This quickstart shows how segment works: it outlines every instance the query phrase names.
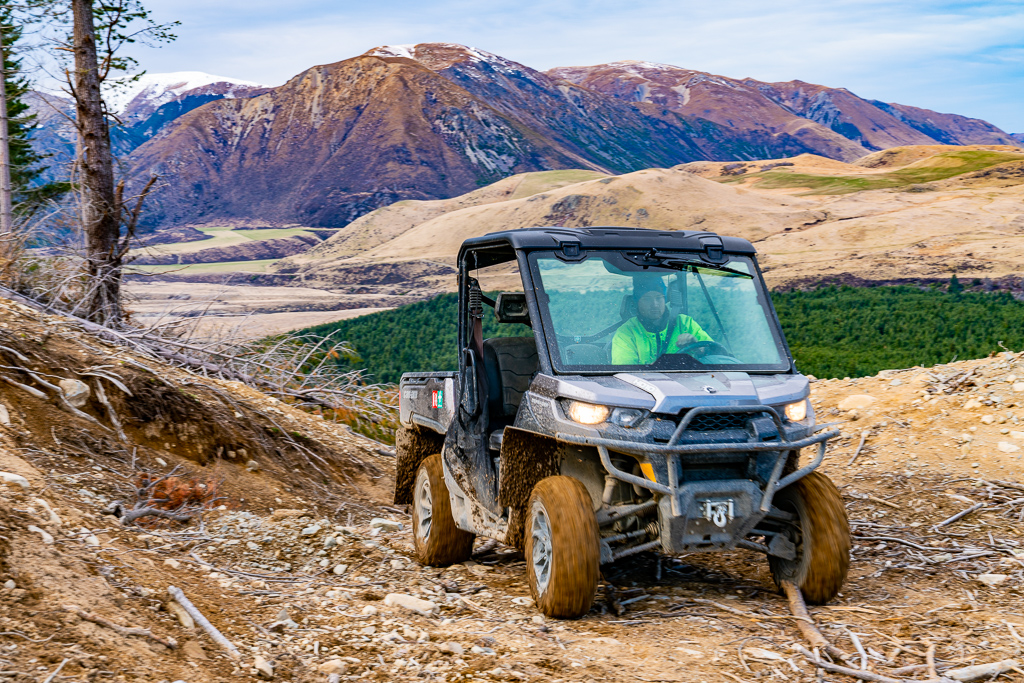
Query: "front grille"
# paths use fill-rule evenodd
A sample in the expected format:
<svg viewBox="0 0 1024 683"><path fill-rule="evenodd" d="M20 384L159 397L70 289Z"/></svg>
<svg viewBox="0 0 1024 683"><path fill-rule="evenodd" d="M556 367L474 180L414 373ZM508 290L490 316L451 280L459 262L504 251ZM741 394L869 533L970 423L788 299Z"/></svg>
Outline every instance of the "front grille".
<svg viewBox="0 0 1024 683"><path fill-rule="evenodd" d="M689 424L687 430L706 432L730 430L739 429L746 429L748 421L756 415L750 413L704 413L696 416Z"/></svg>

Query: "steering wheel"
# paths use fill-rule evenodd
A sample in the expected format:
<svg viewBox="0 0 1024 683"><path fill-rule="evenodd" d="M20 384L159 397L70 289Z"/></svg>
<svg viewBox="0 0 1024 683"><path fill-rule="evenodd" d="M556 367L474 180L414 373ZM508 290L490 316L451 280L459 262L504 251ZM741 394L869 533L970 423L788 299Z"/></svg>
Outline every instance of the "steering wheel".
<svg viewBox="0 0 1024 683"><path fill-rule="evenodd" d="M691 343L680 349L677 353L690 355L695 357L699 356L703 357L713 352L716 355L720 355L732 357L732 353L723 345L715 341L696 341Z"/></svg>

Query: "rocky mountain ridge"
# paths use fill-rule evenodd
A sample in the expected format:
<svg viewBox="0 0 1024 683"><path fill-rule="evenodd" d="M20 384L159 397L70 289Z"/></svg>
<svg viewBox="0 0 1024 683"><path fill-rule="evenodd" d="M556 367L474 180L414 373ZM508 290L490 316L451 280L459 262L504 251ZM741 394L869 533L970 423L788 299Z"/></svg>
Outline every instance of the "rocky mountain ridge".
<svg viewBox="0 0 1024 683"><path fill-rule="evenodd" d="M768 83L750 79L735 79L668 65L636 61L622 61L587 67L561 67L549 70L547 74L579 84L625 101L657 103L681 114L704 118L732 128L800 138L805 144L818 147L817 153L844 161L851 161L871 151L905 145L950 144L1017 144L1016 139L985 121L897 104L863 99L844 88L832 88L796 80L782 83Z"/></svg>
<svg viewBox="0 0 1024 683"><path fill-rule="evenodd" d="M516 173L571 168L620 173L699 160L735 160L784 157L809 152L849 161L889 145L937 141L894 115L848 92L800 83L758 84L657 65L552 69L546 74L485 51L444 43L380 47L353 58L307 70L284 85L249 99L219 100L178 117L132 154L130 162L138 179L160 174L163 187L150 198L149 225L243 221L259 216L271 222L338 227L374 209L399 200L452 197ZM987 123L934 115L927 124L962 142L1016 142ZM923 110L895 109L904 119L918 121Z"/></svg>

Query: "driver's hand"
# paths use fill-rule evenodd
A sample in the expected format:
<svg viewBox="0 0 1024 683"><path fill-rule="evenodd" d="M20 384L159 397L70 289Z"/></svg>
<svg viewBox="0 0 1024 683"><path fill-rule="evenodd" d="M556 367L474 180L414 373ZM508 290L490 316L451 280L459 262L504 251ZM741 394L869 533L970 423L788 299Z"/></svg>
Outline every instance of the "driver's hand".
<svg viewBox="0 0 1024 683"><path fill-rule="evenodd" d="M687 346L696 342L695 336L691 334L685 334L685 333L678 336L676 342L676 347L681 349Z"/></svg>

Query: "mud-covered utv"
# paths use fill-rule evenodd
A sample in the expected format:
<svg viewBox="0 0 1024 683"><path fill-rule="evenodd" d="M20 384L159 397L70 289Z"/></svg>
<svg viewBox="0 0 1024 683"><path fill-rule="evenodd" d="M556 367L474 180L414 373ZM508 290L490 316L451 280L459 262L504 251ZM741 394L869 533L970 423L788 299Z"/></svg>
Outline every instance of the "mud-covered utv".
<svg viewBox="0 0 1024 683"><path fill-rule="evenodd" d="M849 564L849 528L839 493L829 479L816 471L835 432L817 433L807 379L796 370L749 241L710 233L608 227L587 229L537 228L495 233L465 241L459 253L458 372L409 372L401 378L395 503L412 505L415 550L421 563L442 566L468 559L477 534L524 550L531 589L538 606L547 616L573 618L585 614L593 603L601 566L640 552L686 553L744 548L766 554L775 581L793 580L811 603L827 602L841 589ZM480 288L480 273L499 267L510 290L491 297ZM499 335L484 339L484 317Z"/></svg>

